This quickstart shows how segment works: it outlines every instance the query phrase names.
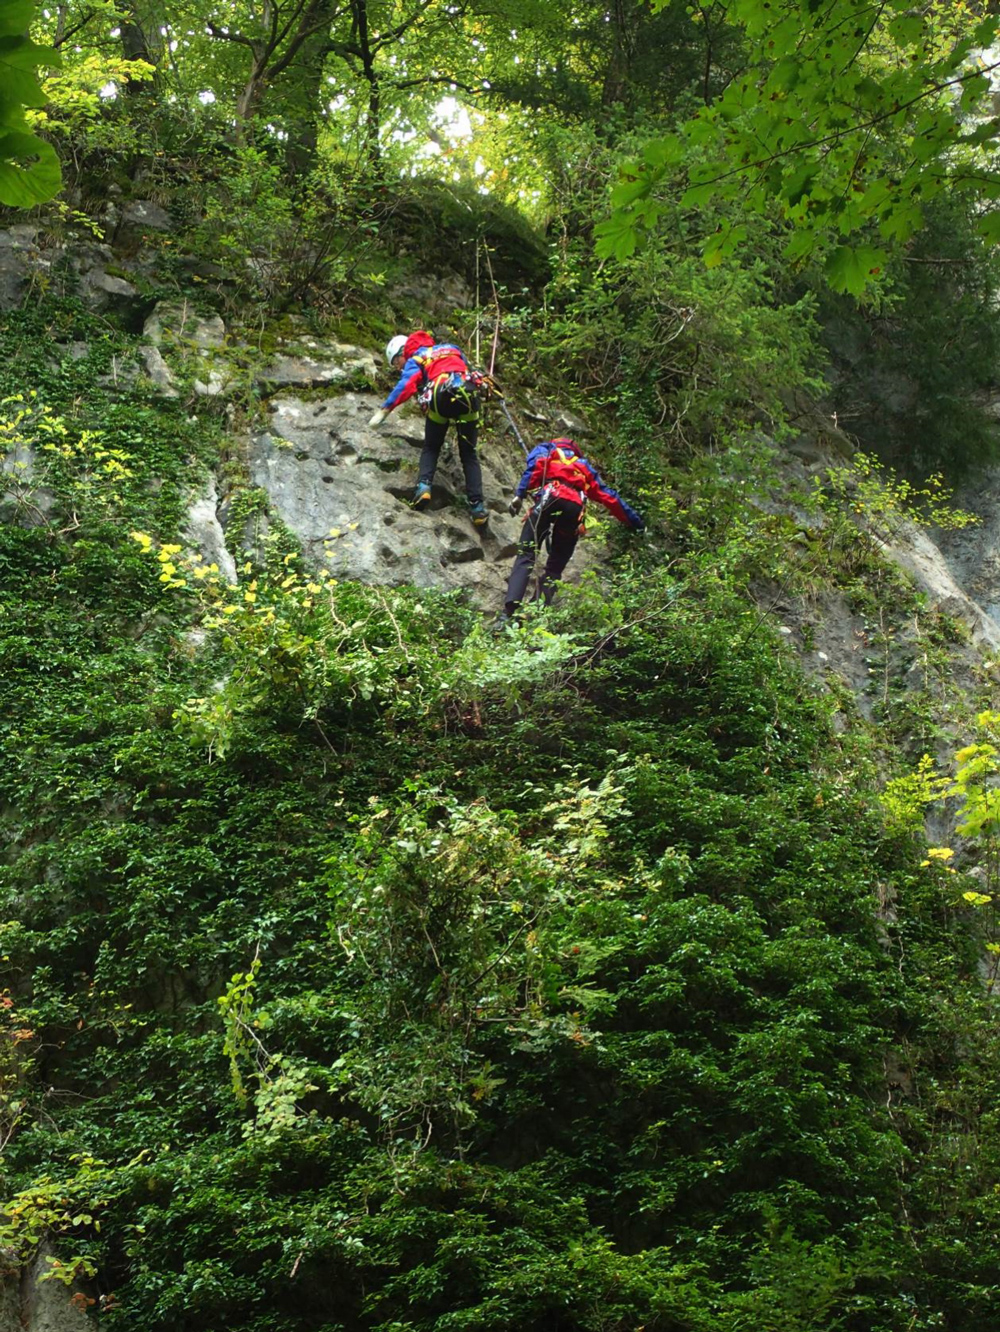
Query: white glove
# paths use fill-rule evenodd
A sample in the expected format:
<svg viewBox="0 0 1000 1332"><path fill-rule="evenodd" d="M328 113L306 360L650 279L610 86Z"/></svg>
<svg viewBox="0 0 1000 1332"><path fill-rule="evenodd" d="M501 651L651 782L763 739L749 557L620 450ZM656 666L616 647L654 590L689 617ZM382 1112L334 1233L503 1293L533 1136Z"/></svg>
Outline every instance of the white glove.
<svg viewBox="0 0 1000 1332"><path fill-rule="evenodd" d="M523 501L521 496L515 496L508 506L508 513L512 516L516 516L520 511Z"/></svg>
<svg viewBox="0 0 1000 1332"><path fill-rule="evenodd" d="M368 423L369 427L375 428L381 424L389 414L387 410L383 408L379 408L371 417Z"/></svg>

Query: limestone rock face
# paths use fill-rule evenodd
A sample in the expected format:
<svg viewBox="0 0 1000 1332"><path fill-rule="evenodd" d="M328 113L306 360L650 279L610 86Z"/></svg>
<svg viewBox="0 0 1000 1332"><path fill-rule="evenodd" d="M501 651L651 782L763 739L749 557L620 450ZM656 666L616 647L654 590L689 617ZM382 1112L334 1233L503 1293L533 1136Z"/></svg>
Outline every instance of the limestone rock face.
<svg viewBox="0 0 1000 1332"><path fill-rule="evenodd" d="M360 348L330 340L322 340L309 336L298 337L289 351L277 355L258 375L258 383L281 388L319 388L340 384L347 386L364 380L374 385L376 378L375 358L371 352Z"/></svg>
<svg viewBox="0 0 1000 1332"><path fill-rule="evenodd" d="M185 301L160 301L146 318L143 330L146 345L140 350L149 379L163 396L177 396L177 372L180 358L204 363L204 370L193 378L194 393L204 397L226 397L240 380L230 357L234 355L252 366L253 381L267 394L283 388L318 389L339 385L345 388L376 383L376 364L371 351L330 339L320 339L307 333L293 334L288 343L262 364L255 364L252 349L240 343L229 343L226 325L219 315L202 316ZM164 352L175 361L173 367Z"/></svg>
<svg viewBox="0 0 1000 1332"><path fill-rule="evenodd" d="M42 277L53 291L76 292L94 309L114 314L127 326L132 326L150 304L124 276L108 271L114 267L115 258L111 247L90 238L70 237L58 240L44 236L37 226L17 224L0 231L0 310L13 310L22 303L34 279Z"/></svg>
<svg viewBox="0 0 1000 1332"><path fill-rule="evenodd" d="M179 397L178 391L175 386L174 377L158 346L148 345L139 348L139 354L145 366L147 375L158 391L165 397Z"/></svg>
<svg viewBox="0 0 1000 1332"><path fill-rule="evenodd" d="M178 397L176 374L163 354L162 348L205 364L202 373L193 377L192 386L197 396L214 398L224 396L234 383L234 373L220 354L226 343L227 331L223 319L217 314L207 316L198 314L187 301L160 301L146 318L143 328L143 336L147 344L140 351L149 379L164 397Z"/></svg>
<svg viewBox="0 0 1000 1332"><path fill-rule="evenodd" d="M23 1332L23 1326L20 1315L20 1295L17 1281L13 1278L0 1279L0 1332Z"/></svg>
<svg viewBox="0 0 1000 1332"><path fill-rule="evenodd" d="M985 606L973 598L957 581L939 542L955 534L939 534L936 542L927 531L906 523L890 543L880 543L886 555L913 576L918 587L927 593L932 606L944 613L965 621L970 628L972 641L978 646L995 652L1000 646L1000 620L995 613L1000 610L995 601L999 593L996 583L982 591L994 600Z"/></svg>
<svg viewBox="0 0 1000 1332"><path fill-rule="evenodd" d="M0 1278L0 1332L92 1332L94 1325L85 1310L96 1302L75 1283L69 1288L58 1280L38 1281L39 1276L48 1268L47 1259L53 1254L48 1244L43 1244L31 1262L19 1273Z"/></svg>
<svg viewBox="0 0 1000 1332"><path fill-rule="evenodd" d="M1000 468L988 467L955 492L955 505L977 516L980 522L962 529L935 534L935 543L951 577L969 597L973 598L1000 631Z"/></svg>
<svg viewBox="0 0 1000 1332"><path fill-rule="evenodd" d="M96 267L89 270L84 277L84 290L91 304L102 309L113 305L117 302L131 302L139 296L135 286L121 277L111 275L100 268Z"/></svg>
<svg viewBox="0 0 1000 1332"><path fill-rule="evenodd" d="M476 303L475 294L461 276L422 275L412 277L407 281L391 288L390 294L394 302L401 304L411 304L425 312L424 322L435 334L445 331L433 326L440 321L449 319L455 311L472 309ZM400 328L400 332L411 332Z"/></svg>
<svg viewBox="0 0 1000 1332"><path fill-rule="evenodd" d="M230 583L237 582L237 572L234 559L225 543L225 535L219 516L221 507L214 477L212 477L205 493L192 498L188 511L187 525L183 535L186 541L197 549L207 564L217 564L223 577Z"/></svg>
<svg viewBox="0 0 1000 1332"><path fill-rule="evenodd" d="M482 608L499 606L523 521L509 517L506 509L523 465L523 450L496 407L479 439L489 524L477 530L470 520L454 431L450 431L439 462L429 511L416 514L410 505L423 436L423 418L411 406L394 413L377 432L366 425L389 381L380 350L350 345L294 316L283 319L281 345L267 353L233 338L222 317L180 298L151 303L128 278L155 272L155 254L126 244L119 254L91 236L45 236L37 226L19 224L0 230L0 310L17 308L38 277L57 290L81 292L92 307L110 312L141 338L133 358L117 367L106 384L118 393L133 392L136 378L168 399L190 394L213 401L236 420L229 401L239 392L242 408L255 384L265 417L242 442L248 482L266 492L267 506L247 531L229 531L235 488L231 477L211 477L190 499L186 539L231 580L237 576L233 553L253 548L276 518L298 536L310 565L328 567L336 578L459 591ZM32 449L21 447L0 458L6 477L1 519L31 525L46 522L52 501L38 480ZM474 295L462 277L414 279L400 294L427 311L423 322L443 334L454 311L474 306ZM587 437L586 422L548 403L532 412L527 401L518 415L525 446L560 433ZM153 201L113 204L115 242L174 227L169 214ZM600 542L583 542L570 566L570 579L601 560ZM67 358L86 354L86 345L67 344Z"/></svg>
<svg viewBox="0 0 1000 1332"><path fill-rule="evenodd" d="M201 316L187 301L159 301L146 319L143 328L143 338L155 347L186 346L202 351L208 351L223 348L226 336L226 326L220 315Z"/></svg>
<svg viewBox="0 0 1000 1332"><path fill-rule="evenodd" d="M481 450L485 492L491 520L484 530L472 526L464 496L464 480L455 445L449 439L441 453L429 512L415 513L410 505L423 433L422 417L404 413L391 417L379 433L366 425L378 400L372 396L351 393L314 403L287 394L272 399L270 428L251 437L249 458L252 483L266 491L276 514L302 542L309 562L329 568L335 577L377 583L467 590L477 602L496 602L504 586L521 524L506 513L506 504L520 470L518 457L488 442Z"/></svg>
<svg viewBox="0 0 1000 1332"><path fill-rule="evenodd" d="M122 225L140 232L149 231L168 232L174 230L174 223L169 213L157 203L147 200L132 200L126 204L122 212Z"/></svg>
<svg viewBox="0 0 1000 1332"><path fill-rule="evenodd" d="M956 493L955 506L981 514L983 522L957 532L940 532L901 519L885 537L859 527L858 542L869 541L887 561L903 570L926 599L926 606L965 625L968 641L951 649L951 670L971 690L983 666L983 654L995 660L1000 648L1000 468L979 476L966 493ZM758 600L762 613L777 620L807 670L821 679L836 678L848 688L861 715L872 721L890 669L913 676L914 687L920 687L919 653L912 651L914 641L905 625L889 643L880 642L865 612L852 608L845 594L828 587L804 597L792 594L782 585L758 589ZM824 476L828 468L840 468L851 451L850 442L840 438L835 424L814 412L812 421L800 416L801 436L788 442L779 468L782 478L769 511L784 513L796 522L802 543L809 543L824 526L821 515L802 510L792 496ZM931 840L944 841L952 832L942 828Z"/></svg>
<svg viewBox="0 0 1000 1332"><path fill-rule="evenodd" d="M0 477L3 481L3 491L0 497L0 521L13 522L25 527L44 526L54 503L51 493L37 481L37 455L30 445L20 442L6 452L0 453Z"/></svg>
<svg viewBox="0 0 1000 1332"><path fill-rule="evenodd" d="M20 224L0 231L0 310L13 310L21 303L27 279L38 261L38 227Z"/></svg>

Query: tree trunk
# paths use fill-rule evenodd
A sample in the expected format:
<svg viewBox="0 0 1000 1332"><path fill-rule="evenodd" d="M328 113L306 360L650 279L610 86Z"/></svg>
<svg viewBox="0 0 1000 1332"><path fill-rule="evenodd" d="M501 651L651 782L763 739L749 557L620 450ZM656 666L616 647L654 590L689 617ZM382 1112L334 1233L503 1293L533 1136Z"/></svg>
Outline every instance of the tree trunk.
<svg viewBox="0 0 1000 1332"><path fill-rule="evenodd" d="M636 48L636 37L641 18L640 8L634 0L613 0L610 9L611 26L613 31L613 46L602 87L601 105L606 108L623 102L628 89L632 62Z"/></svg>
<svg viewBox="0 0 1000 1332"><path fill-rule="evenodd" d="M382 168L380 139L381 125L381 88L375 64L375 51L372 46L369 33L367 0L351 0L357 44L361 59L363 75L369 86L369 94L364 133L364 154L374 174L380 175Z"/></svg>
<svg viewBox="0 0 1000 1332"><path fill-rule="evenodd" d="M295 61L295 101L287 126L290 136L285 156L290 176L301 176L311 171L316 164L319 130L325 100L328 96L325 78L330 42L330 30L337 6L334 0L322 0L310 18L315 30L305 41Z"/></svg>
<svg viewBox="0 0 1000 1332"><path fill-rule="evenodd" d="M380 141L381 119L381 88L376 74L372 71L369 81L369 98L365 131L365 155L374 174L380 175L382 170L382 162Z"/></svg>
<svg viewBox="0 0 1000 1332"><path fill-rule="evenodd" d="M237 102L235 111L237 123L236 134L236 142L243 142L246 138L250 124L254 119L266 86L268 56L262 53L255 53L251 72Z"/></svg>
<svg viewBox="0 0 1000 1332"><path fill-rule="evenodd" d="M160 31L161 17L155 5L141 0L122 6L117 16L123 55L128 60L141 60L158 70L164 51L164 41ZM126 79L124 92L129 96L153 88L157 82L155 74L153 80Z"/></svg>

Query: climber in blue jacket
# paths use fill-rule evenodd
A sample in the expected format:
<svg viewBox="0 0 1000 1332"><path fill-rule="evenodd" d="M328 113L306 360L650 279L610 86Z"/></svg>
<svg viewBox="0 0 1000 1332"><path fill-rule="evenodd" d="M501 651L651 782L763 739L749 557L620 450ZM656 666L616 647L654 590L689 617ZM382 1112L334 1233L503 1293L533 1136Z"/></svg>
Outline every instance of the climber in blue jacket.
<svg viewBox="0 0 1000 1332"><path fill-rule="evenodd" d="M508 511L517 516L529 491L537 492L519 538L518 553L511 571L500 623L508 622L522 601L542 542L549 536L550 546L547 561L539 582L538 593L547 604L551 604L558 583L574 551L582 528L586 501L591 499L608 509L616 519L632 530L643 531L645 525L641 516L604 482L595 468L580 452L573 440L564 437L539 444L530 452Z"/></svg>
<svg viewBox="0 0 1000 1332"><path fill-rule="evenodd" d="M481 407L475 376L461 350L452 344L437 343L429 333L420 330L408 337L396 336L386 346L386 356L390 367L399 372L399 380L368 424L376 428L391 411L415 395L425 416L424 443L420 458L418 479L412 502L418 511L430 505L433 478L449 424L455 423L471 518L476 527L486 525L488 512L483 496L482 473L476 449Z"/></svg>

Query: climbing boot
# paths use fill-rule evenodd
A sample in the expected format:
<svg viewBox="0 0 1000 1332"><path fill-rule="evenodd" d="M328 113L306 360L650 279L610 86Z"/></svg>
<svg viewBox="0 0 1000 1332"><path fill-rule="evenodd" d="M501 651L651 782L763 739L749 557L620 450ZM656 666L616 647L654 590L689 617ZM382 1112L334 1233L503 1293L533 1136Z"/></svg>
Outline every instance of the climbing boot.
<svg viewBox="0 0 1000 1332"><path fill-rule="evenodd" d="M506 603L493 622L492 631L496 634L501 634L508 628L516 628L518 624L517 613L518 607L516 603Z"/></svg>
<svg viewBox="0 0 1000 1332"><path fill-rule="evenodd" d="M431 499L431 486L423 482L419 482L416 486L412 500L412 506L419 511L425 509L429 506Z"/></svg>
<svg viewBox="0 0 1000 1332"><path fill-rule="evenodd" d="M470 501L470 514L473 524L477 527L483 527L488 521L489 514L485 503L482 499L472 503Z"/></svg>

